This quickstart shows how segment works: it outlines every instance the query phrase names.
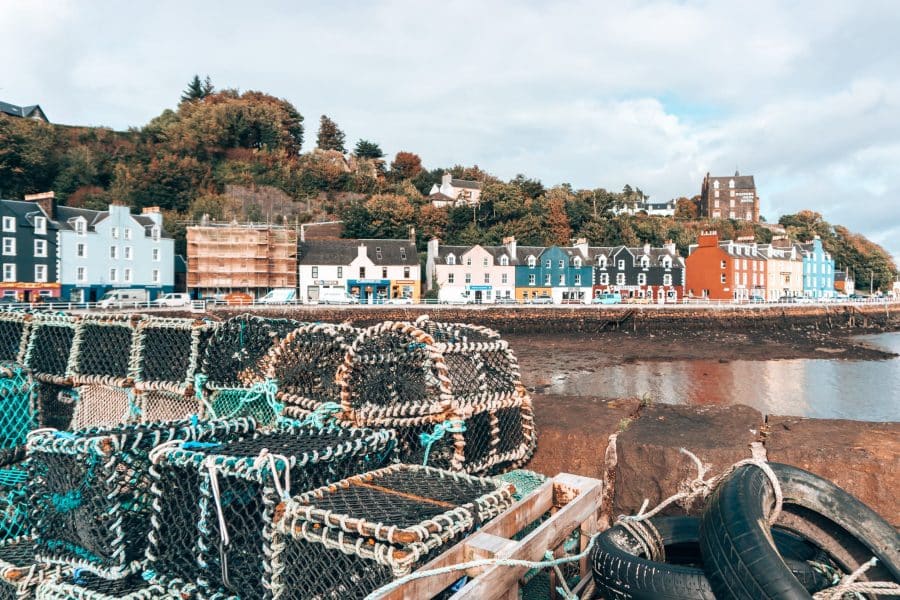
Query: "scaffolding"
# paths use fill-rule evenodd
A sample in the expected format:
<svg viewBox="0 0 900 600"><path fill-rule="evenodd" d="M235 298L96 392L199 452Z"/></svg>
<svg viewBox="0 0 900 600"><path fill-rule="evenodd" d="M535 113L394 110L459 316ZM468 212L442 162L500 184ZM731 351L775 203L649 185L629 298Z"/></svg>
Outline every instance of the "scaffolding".
<svg viewBox="0 0 900 600"><path fill-rule="evenodd" d="M189 289L203 294L224 291L246 291L257 296L274 288L296 288L298 276L297 251L297 230L291 227L282 227L266 224L232 224L225 225L211 225L191 226L187 227L187 242L188 264L187 284Z"/></svg>

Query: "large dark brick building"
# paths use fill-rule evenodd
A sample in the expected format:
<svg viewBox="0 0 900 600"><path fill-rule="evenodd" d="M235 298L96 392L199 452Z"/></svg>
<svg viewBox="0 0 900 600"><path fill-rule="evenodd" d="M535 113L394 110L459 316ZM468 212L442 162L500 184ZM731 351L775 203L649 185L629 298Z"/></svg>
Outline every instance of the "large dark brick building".
<svg viewBox="0 0 900 600"><path fill-rule="evenodd" d="M754 222L759 222L759 201L753 176L740 175L737 170L733 176L718 176L714 177L707 174L702 183L700 201L700 216L704 218L717 218L742 220Z"/></svg>

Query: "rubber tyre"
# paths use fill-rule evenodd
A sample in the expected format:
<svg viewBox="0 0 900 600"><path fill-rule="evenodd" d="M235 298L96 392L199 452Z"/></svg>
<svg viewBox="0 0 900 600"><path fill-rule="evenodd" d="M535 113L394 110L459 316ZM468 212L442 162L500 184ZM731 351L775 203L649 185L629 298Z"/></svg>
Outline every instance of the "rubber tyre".
<svg viewBox="0 0 900 600"><path fill-rule="evenodd" d="M670 600L716 600L702 568L698 566L688 566L683 563L700 563L701 559L698 543L700 519L696 517L658 517L650 520L659 533L666 548L667 559L678 558L682 564L661 563L648 560L639 554L639 546L631 534L620 526L615 526L602 533L597 539L591 558L593 578L599 592L608 600L649 600L653 599ZM773 534L780 551L789 558L797 577L807 583L810 590L817 591L829 585L827 579L814 570L804 561L819 558L818 549L801 538L790 533L776 530Z"/></svg>
<svg viewBox="0 0 900 600"><path fill-rule="evenodd" d="M811 595L791 572L775 546L768 526L770 514L774 506L774 493L771 483L762 470L751 464L739 468L718 487L710 498L701 518L700 543L704 567L711 587L717 597L739 600L809 600ZM876 556L888 577L900 582L900 537L895 529L864 504L832 483L801 469L777 463L768 463L779 480L787 513L810 523L811 518L803 519L804 513L812 513L811 517L823 517L846 537L852 538L868 550L868 557ZM846 554L842 566L849 570L857 568L862 561Z"/></svg>

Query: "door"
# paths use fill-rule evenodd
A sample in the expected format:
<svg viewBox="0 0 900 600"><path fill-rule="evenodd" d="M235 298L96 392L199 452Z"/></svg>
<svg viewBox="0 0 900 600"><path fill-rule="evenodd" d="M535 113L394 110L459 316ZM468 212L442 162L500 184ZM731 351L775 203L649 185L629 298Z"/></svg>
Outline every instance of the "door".
<svg viewBox="0 0 900 600"><path fill-rule="evenodd" d="M475 303L479 304L482 303L483 295L482 291L476 289L475 294Z"/></svg>
<svg viewBox="0 0 900 600"><path fill-rule="evenodd" d="M319 301L320 293L320 288L317 286L309 286L307 289L308 302L312 303L316 303Z"/></svg>

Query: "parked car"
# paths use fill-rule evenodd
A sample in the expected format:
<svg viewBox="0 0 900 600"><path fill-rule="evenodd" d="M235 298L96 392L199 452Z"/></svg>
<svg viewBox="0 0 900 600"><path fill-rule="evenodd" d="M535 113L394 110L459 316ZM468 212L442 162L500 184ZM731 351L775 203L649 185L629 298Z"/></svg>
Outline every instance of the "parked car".
<svg viewBox="0 0 900 600"><path fill-rule="evenodd" d="M547 295L543 295L536 297L532 298L530 302L532 304L553 304L552 296Z"/></svg>
<svg viewBox="0 0 900 600"><path fill-rule="evenodd" d="M154 304L158 306L173 307L182 307L190 305L191 301L189 294L185 293L167 293L155 300Z"/></svg>
<svg viewBox="0 0 900 600"><path fill-rule="evenodd" d="M108 291L101 298L98 303L98 307L103 309L110 308L128 306L136 306L142 303L147 303L149 298L148 290L140 288L132 288L130 289L116 289Z"/></svg>
<svg viewBox="0 0 900 600"><path fill-rule="evenodd" d="M779 301L777 302L782 303L794 304L799 303L798 298L795 296L783 296L777 300Z"/></svg>
<svg viewBox="0 0 900 600"><path fill-rule="evenodd" d="M351 294L344 289L338 289L326 288L321 291L319 297L318 302L321 304L359 304L359 298Z"/></svg>
<svg viewBox="0 0 900 600"><path fill-rule="evenodd" d="M495 304L517 304L517 300L515 298L511 297L497 297L495 300Z"/></svg>
<svg viewBox="0 0 900 600"><path fill-rule="evenodd" d="M227 305L248 305L253 303L254 299L251 294L244 292L232 292L225 295L223 299Z"/></svg>
<svg viewBox="0 0 900 600"><path fill-rule="evenodd" d="M258 301L262 304L285 304L294 302L296 298L296 290L293 288L276 288L269 292Z"/></svg>
<svg viewBox="0 0 900 600"><path fill-rule="evenodd" d="M765 303L765 300L766 301L764 297L759 295L751 295L749 299L750 304L751 303Z"/></svg>
<svg viewBox="0 0 900 600"><path fill-rule="evenodd" d="M622 303L622 298L620 293L616 292L609 292L605 293L602 293L594 297L592 301L593 304L618 304Z"/></svg>
<svg viewBox="0 0 900 600"><path fill-rule="evenodd" d="M412 297L396 297L387 301L387 304L398 305L409 305L413 304Z"/></svg>

